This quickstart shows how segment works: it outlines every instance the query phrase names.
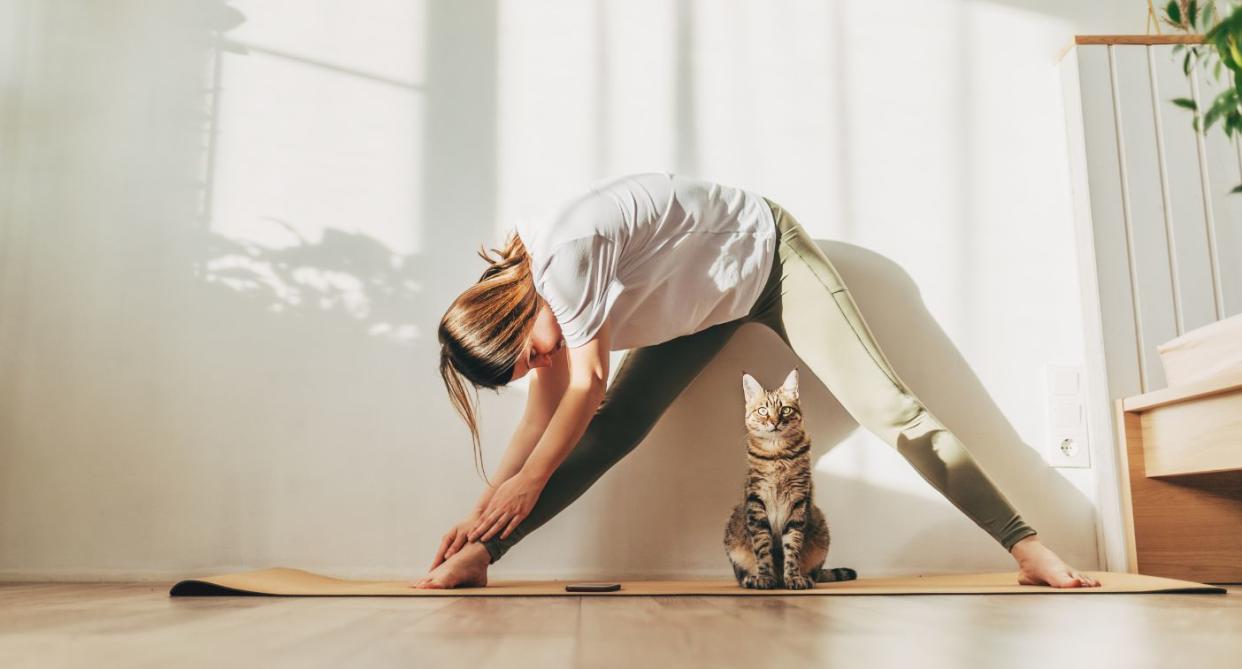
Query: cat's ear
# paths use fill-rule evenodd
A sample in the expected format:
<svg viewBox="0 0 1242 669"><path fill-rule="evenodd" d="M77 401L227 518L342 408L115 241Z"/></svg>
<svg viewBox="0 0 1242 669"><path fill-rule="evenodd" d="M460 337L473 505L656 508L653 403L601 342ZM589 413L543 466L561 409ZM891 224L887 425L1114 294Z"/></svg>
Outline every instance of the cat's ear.
<svg viewBox="0 0 1242 669"><path fill-rule="evenodd" d="M795 368L789 373L782 386L782 390L786 393L795 397L795 399L798 395L799 376L797 368Z"/></svg>
<svg viewBox="0 0 1242 669"><path fill-rule="evenodd" d="M758 394L762 394L764 390L757 380L748 374L744 372L742 377L744 394L746 403L750 404Z"/></svg>

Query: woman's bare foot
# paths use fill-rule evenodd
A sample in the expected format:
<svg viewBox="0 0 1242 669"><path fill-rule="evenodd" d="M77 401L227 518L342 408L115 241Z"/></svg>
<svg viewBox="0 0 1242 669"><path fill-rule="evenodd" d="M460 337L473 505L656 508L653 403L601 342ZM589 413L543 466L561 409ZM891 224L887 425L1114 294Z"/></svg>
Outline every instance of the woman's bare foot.
<svg viewBox="0 0 1242 669"><path fill-rule="evenodd" d="M1041 543L1034 534L1021 540L1011 548L1011 553L1018 563L1020 569L1018 582L1022 585L1048 585L1056 588L1097 587L1101 584L1095 579L1071 568L1052 551Z"/></svg>
<svg viewBox="0 0 1242 669"><path fill-rule="evenodd" d="M481 587L487 585L487 572L491 557L482 542L470 542L423 578L413 582L412 587L423 589L436 589L462 587Z"/></svg>

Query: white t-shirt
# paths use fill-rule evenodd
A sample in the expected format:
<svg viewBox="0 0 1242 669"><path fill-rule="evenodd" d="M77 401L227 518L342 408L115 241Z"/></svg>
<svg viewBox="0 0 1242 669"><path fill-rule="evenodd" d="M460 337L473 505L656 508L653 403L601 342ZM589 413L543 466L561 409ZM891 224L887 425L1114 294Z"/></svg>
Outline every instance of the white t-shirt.
<svg viewBox="0 0 1242 669"><path fill-rule="evenodd" d="M548 220L520 223L517 231L530 256L535 289L551 307L569 347L579 347L591 340L607 319L611 328L611 349L618 350L657 344L746 315L764 286L775 251L775 226L770 208L761 196L737 188L661 173L628 175L599 183L587 193L570 201Z"/></svg>

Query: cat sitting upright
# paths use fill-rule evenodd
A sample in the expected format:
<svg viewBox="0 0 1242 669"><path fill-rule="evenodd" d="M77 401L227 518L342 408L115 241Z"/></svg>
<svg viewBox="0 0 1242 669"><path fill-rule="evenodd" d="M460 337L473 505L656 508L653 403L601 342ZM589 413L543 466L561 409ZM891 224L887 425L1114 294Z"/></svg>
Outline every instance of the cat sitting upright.
<svg viewBox="0 0 1242 669"><path fill-rule="evenodd" d="M734 508L725 530L724 545L739 585L756 589L806 589L814 587L814 583L856 579L855 570L843 568L824 569L830 538L824 515L812 502L810 442L803 428L798 391L798 373L795 367L778 390L766 391L750 374L743 374L749 470L744 489L744 501Z"/></svg>

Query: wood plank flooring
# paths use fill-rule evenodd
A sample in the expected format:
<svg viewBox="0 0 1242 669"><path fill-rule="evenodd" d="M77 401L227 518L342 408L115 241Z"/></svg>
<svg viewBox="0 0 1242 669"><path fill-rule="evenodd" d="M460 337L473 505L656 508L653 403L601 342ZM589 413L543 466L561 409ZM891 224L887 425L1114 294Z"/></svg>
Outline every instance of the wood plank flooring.
<svg viewBox="0 0 1242 669"><path fill-rule="evenodd" d="M376 666L455 667L764 667L807 666L956 668L963 667L1239 667L1242 656L1242 589L1235 587L1226 595L1101 595L1067 596L997 595L725 598L721 597L537 598L168 598L166 584L0 584L0 667L363 667Z"/></svg>

